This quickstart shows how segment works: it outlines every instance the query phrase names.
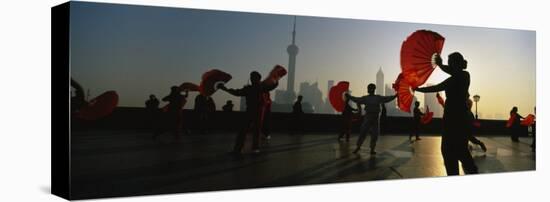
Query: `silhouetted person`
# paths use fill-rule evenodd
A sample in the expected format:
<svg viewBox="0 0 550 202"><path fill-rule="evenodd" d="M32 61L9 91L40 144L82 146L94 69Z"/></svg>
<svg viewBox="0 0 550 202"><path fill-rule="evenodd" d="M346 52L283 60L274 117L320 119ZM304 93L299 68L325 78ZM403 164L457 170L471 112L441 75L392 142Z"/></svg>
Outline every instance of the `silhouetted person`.
<svg viewBox="0 0 550 202"><path fill-rule="evenodd" d="M365 114L363 122L360 129L360 133L359 138L357 142L357 148L352 153L356 153L360 150L363 143L366 137L366 133L370 133L371 137L370 142L370 154L374 155L376 153L375 149L377 140L380 132L379 123L380 113L382 104L389 102L396 98L396 95L390 96L385 96L375 95L376 85L371 83L367 88L368 92L367 96L358 97L354 97L347 93L346 92L345 96L355 103L365 105Z"/></svg>
<svg viewBox="0 0 550 202"><path fill-rule="evenodd" d="M212 117L213 113L215 110L215 105L213 100L210 96L206 96L201 94L198 94L195 98L195 103L194 110L199 119L198 128L199 126L199 133L204 134L208 133L208 127L210 120Z"/></svg>
<svg viewBox="0 0 550 202"><path fill-rule="evenodd" d="M443 65L441 57L438 54L435 59L436 64L445 72L451 76L444 81L434 86L414 89L417 91L426 93L433 92L445 91L447 98L444 109L441 149L447 174L448 175L459 175L459 161L461 162L465 173L469 174L479 172L475 164L468 148L468 139L471 134L470 126L473 125L469 116L469 110L467 104L469 96L470 74L465 70L467 66L467 62L460 53L456 52L449 55L448 60L448 65Z"/></svg>
<svg viewBox="0 0 550 202"><path fill-rule="evenodd" d="M166 130L170 130L173 132L175 140L179 141L180 139L182 127L183 122L182 109L186 102L186 98L188 97L188 91L185 91L185 95L181 95L181 92L178 86L172 86L170 94L165 97L161 100L168 103L166 114L166 126L167 126ZM155 133L153 137L155 138L159 135L165 131L161 131Z"/></svg>
<svg viewBox="0 0 550 202"><path fill-rule="evenodd" d="M302 104L303 96L301 95L300 94L297 98L297 99L293 106L292 115L292 122L290 125L292 126L291 133L292 134L296 132L303 132L302 119L304 113L302 108Z"/></svg>
<svg viewBox="0 0 550 202"><path fill-rule="evenodd" d="M151 94L148 99L145 103L146 109L146 113L147 117L146 119L148 126L149 124L149 129L155 130L159 130L160 124L159 124L161 113L159 106L160 102L159 101L156 97L155 95Z"/></svg>
<svg viewBox="0 0 550 202"><path fill-rule="evenodd" d="M226 88L222 83L218 85L219 89L223 90L235 96L244 96L246 99L246 118L244 121L244 125L241 131L238 133L233 150L233 154L240 154L246 140L246 136L247 132L251 131L253 135L253 140L252 149L254 153L260 152L259 148L260 134L260 130L262 126L261 116L262 116L261 109L263 105L263 99L261 99L262 93L269 92L277 87L278 83L276 83L273 85L267 85L261 82L261 76L258 72L254 71L250 73L250 78L251 84L247 85L240 89L230 89Z"/></svg>
<svg viewBox="0 0 550 202"><path fill-rule="evenodd" d="M536 121L534 121L531 127L532 127L532 131L533 139L531 146L532 150L532 152L535 152L536 150ZM534 112L536 116L536 107L534 107Z"/></svg>
<svg viewBox="0 0 550 202"><path fill-rule="evenodd" d="M272 101L270 97L270 93L265 91L262 95L263 102L262 113L262 121L263 121L262 125L261 132L264 136L264 138L268 140L271 139L271 129L270 131L271 125L271 111Z"/></svg>
<svg viewBox="0 0 550 202"><path fill-rule="evenodd" d="M471 123L469 130L470 129L468 140L474 144L479 145L484 152L488 151L485 145L485 144L474 136L473 137L474 129L474 122L477 121L472 111L471 110L473 103L469 98L467 103L468 107L468 117L471 121L472 125Z"/></svg>
<svg viewBox="0 0 550 202"><path fill-rule="evenodd" d="M223 111L226 112L232 112L233 110L234 105L233 104L231 100L227 100L225 105L222 108Z"/></svg>
<svg viewBox="0 0 550 202"><path fill-rule="evenodd" d="M85 99L85 94L82 86L74 80L71 77L71 87L75 88L74 89L74 96L71 96L71 112L73 113L79 110L83 107L87 105L87 103Z"/></svg>
<svg viewBox="0 0 550 202"><path fill-rule="evenodd" d="M419 133L421 125L421 117L425 114L421 112L419 108L421 102L415 101L415 105L413 111L413 115L412 130L409 136L409 141L413 140L412 139L412 136L415 135L416 140L421 140L419 136Z"/></svg>
<svg viewBox="0 0 550 202"><path fill-rule="evenodd" d="M518 112L518 108L514 106L510 112L510 117L512 117L513 121L511 126L510 128L511 140L514 142L519 142L519 136L522 132L522 128L520 124L521 123L521 119L525 118L523 117L516 112Z"/></svg>
<svg viewBox="0 0 550 202"><path fill-rule="evenodd" d="M347 96L344 101L345 103L344 109L342 112L342 125L341 132L338 138L339 141L342 141L345 135L345 137L346 142L349 142L353 120L353 117L354 113L358 112L360 110L356 109L355 109L350 106L350 100Z"/></svg>

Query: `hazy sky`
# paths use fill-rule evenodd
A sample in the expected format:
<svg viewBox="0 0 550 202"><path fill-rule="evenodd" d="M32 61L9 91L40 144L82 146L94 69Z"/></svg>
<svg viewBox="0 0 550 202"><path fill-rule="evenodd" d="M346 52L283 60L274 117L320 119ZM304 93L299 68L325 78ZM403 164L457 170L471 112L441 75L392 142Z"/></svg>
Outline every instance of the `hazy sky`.
<svg viewBox="0 0 550 202"><path fill-rule="evenodd" d="M286 47L290 44L293 16L168 8L72 2L71 19L71 75L86 88L90 90L93 97L107 90L116 90L120 97L119 106L142 107L149 94L155 94L160 98L168 94L170 86L188 82L199 83L202 73L209 69L216 68L232 74L233 78L226 86L231 87L241 87L247 83L249 72L255 69L265 76L276 63L287 66L288 58ZM478 105L482 118L492 118L496 113L506 117L512 106L518 106L520 114L531 114L535 101L535 32L518 30L374 21L297 16L296 44L301 48L297 57L295 90L302 81L319 82L320 89L326 96L327 80L346 80L351 82L351 89L355 95L366 93L366 84L375 82L376 71L381 67L385 75L385 83L392 83L401 70L399 56L402 41L415 30L426 29L436 31L446 38L443 52L445 64L447 55L455 51L461 52L468 61L468 70L471 75L470 95L478 94L482 97ZM214 96L218 111L227 99L232 99L238 109L240 99L218 91ZM437 68L427 83L437 84L448 77ZM191 94L190 101L185 108L192 108L195 94ZM278 89L286 89L286 79L282 79ZM424 95L416 94L421 100Z"/></svg>

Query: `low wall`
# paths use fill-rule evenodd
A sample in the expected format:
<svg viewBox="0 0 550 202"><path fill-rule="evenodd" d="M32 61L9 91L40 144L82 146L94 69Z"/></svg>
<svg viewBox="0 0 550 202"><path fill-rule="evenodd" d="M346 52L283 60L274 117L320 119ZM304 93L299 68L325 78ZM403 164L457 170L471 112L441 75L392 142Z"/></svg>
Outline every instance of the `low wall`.
<svg viewBox="0 0 550 202"><path fill-rule="evenodd" d="M151 118L144 108L118 107L110 116L94 121L71 120L71 126L73 130L135 130L143 130L151 127ZM296 122L304 132L333 133L337 133L341 126L341 116L329 114L305 114L298 120L289 113L272 112L271 129L274 132L287 132ZM244 124L245 112L224 112L218 111L213 113L208 122L208 128L212 131L227 131L231 132L240 130ZM381 127L382 133L401 134L408 134L412 124L412 117L388 117L381 121ZM480 120L481 127L475 129L475 134L494 135L509 135L508 129L505 127L506 121L500 120ZM198 129L199 123L198 117L194 111L190 110L183 110L184 124L184 128L193 131ZM430 124L422 125L421 133L437 135L441 133L441 118L434 118ZM358 132L361 120L356 120L353 125L352 132ZM524 132L523 136L527 136L527 127L524 127Z"/></svg>

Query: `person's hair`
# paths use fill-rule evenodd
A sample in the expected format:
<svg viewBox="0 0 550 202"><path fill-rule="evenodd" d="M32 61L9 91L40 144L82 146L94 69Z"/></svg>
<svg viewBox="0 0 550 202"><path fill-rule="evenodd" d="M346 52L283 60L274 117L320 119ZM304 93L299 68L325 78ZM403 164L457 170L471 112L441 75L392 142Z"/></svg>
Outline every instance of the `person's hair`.
<svg viewBox="0 0 550 202"><path fill-rule="evenodd" d="M518 110L519 109L515 106L511 109L510 113L516 113Z"/></svg>
<svg viewBox="0 0 550 202"><path fill-rule="evenodd" d="M252 71L250 74L250 76L251 80L256 77L257 79L258 77L258 81L261 80L261 75L260 73L256 71Z"/></svg>
<svg viewBox="0 0 550 202"><path fill-rule="evenodd" d="M172 86L171 89L172 92L179 92L179 87L177 86Z"/></svg>
<svg viewBox="0 0 550 202"><path fill-rule="evenodd" d="M415 106L419 106L420 104L420 102L419 101L415 101Z"/></svg>
<svg viewBox="0 0 550 202"><path fill-rule="evenodd" d="M467 62L462 55L458 52L454 52L449 55L449 60L448 62L450 66L455 66L461 69L466 69L467 67Z"/></svg>
<svg viewBox="0 0 550 202"><path fill-rule="evenodd" d="M375 90L376 89L376 85L372 83L370 83L369 85L368 83L367 89L370 90L370 89Z"/></svg>

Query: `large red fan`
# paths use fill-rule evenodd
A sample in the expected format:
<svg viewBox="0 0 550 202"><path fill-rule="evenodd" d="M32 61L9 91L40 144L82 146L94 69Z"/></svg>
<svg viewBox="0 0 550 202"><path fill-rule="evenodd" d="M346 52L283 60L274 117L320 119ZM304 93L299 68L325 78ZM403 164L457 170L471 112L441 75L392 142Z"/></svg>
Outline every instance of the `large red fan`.
<svg viewBox="0 0 550 202"><path fill-rule="evenodd" d="M528 116L524 118L524 119L521 123L521 125L525 126L529 126L533 124L535 120L535 116L533 114L529 114Z"/></svg>
<svg viewBox="0 0 550 202"><path fill-rule="evenodd" d="M231 75L220 70L214 69L204 73L202 76L202 80L199 87L200 93L206 96L210 96L211 95L215 92L217 91L217 85L221 83L227 83L232 77Z"/></svg>
<svg viewBox="0 0 550 202"><path fill-rule="evenodd" d="M435 69L435 65L433 61L434 54L441 54L445 38L435 32L427 30L418 30L411 34L402 44L400 56L402 72L407 82L411 87L415 88L425 83L428 78Z"/></svg>
<svg viewBox="0 0 550 202"><path fill-rule="evenodd" d="M186 82L182 83L179 87L180 91L199 91L199 86L193 83L189 82Z"/></svg>
<svg viewBox="0 0 550 202"><path fill-rule="evenodd" d="M77 112L75 114L76 117L81 119L88 120L94 120L110 115L116 107L118 103L118 94L114 91L108 91L95 98L88 102L88 105L82 108Z"/></svg>
<svg viewBox="0 0 550 202"><path fill-rule="evenodd" d="M280 65L276 65L271 71L269 75L265 78L263 82L269 85L273 85L274 84L287 74L287 70L282 66Z"/></svg>
<svg viewBox="0 0 550 202"><path fill-rule="evenodd" d="M345 81L339 81L338 84L332 87L331 88L329 92L329 100L331 104L336 111L341 112L344 110L345 106L344 98L344 93L346 93L349 89L349 82Z"/></svg>
<svg viewBox="0 0 550 202"><path fill-rule="evenodd" d="M426 111L422 117L421 118L421 123L423 124L427 124L431 122L433 117L434 113L429 111L429 106L428 108L427 106Z"/></svg>
<svg viewBox="0 0 550 202"><path fill-rule="evenodd" d="M397 92L397 102L399 109L405 112L411 112L410 108L414 97L412 93L411 92L411 86L405 81L402 72L398 77L393 85L394 90Z"/></svg>

